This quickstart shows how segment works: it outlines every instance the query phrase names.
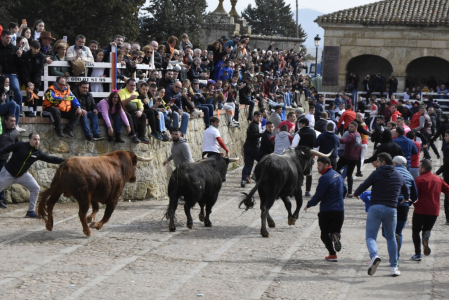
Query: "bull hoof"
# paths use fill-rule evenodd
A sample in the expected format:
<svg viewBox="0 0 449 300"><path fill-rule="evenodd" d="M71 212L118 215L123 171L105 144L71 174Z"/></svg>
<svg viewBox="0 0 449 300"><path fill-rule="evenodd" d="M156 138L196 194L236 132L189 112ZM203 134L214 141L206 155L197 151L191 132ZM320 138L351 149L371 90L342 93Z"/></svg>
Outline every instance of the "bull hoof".
<svg viewBox="0 0 449 300"><path fill-rule="evenodd" d="M87 223L91 223L95 220L90 216L88 216L87 219Z"/></svg>
<svg viewBox="0 0 449 300"><path fill-rule="evenodd" d="M261 232L261 235L266 238L269 238L269 233L267 232Z"/></svg>
<svg viewBox="0 0 449 300"><path fill-rule="evenodd" d="M275 228L275 224L273 221L272 223L268 223L268 226L271 228Z"/></svg>
<svg viewBox="0 0 449 300"><path fill-rule="evenodd" d="M199 216L199 220L202 222L204 222L205 218L205 215L202 213L200 213Z"/></svg>
<svg viewBox="0 0 449 300"><path fill-rule="evenodd" d="M291 225L289 226L294 225L295 225L296 221L296 218L291 217L289 218L288 219L288 225Z"/></svg>
<svg viewBox="0 0 449 300"><path fill-rule="evenodd" d="M52 231L53 227L52 225L46 225L46 229L49 231Z"/></svg>
<svg viewBox="0 0 449 300"><path fill-rule="evenodd" d="M84 231L84 233L85 235L90 237L91 235L92 237L92 233L89 229L89 231Z"/></svg>
<svg viewBox="0 0 449 300"><path fill-rule="evenodd" d="M212 223L210 222L205 222L205 227L212 227Z"/></svg>
<svg viewBox="0 0 449 300"><path fill-rule="evenodd" d="M95 229L99 230L101 229L103 225L102 226L101 222L94 222L90 224L89 227Z"/></svg>
<svg viewBox="0 0 449 300"><path fill-rule="evenodd" d="M169 227L169 231L171 232L175 232L176 231L176 227Z"/></svg>
<svg viewBox="0 0 449 300"><path fill-rule="evenodd" d="M193 224L187 223L187 227L190 229L194 228L193 227Z"/></svg>

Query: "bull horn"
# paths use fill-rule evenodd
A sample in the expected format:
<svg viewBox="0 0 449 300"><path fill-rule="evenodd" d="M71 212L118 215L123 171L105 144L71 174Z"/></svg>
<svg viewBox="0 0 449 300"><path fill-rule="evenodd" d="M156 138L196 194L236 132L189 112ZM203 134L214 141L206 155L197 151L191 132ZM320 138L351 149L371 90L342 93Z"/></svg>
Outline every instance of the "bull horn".
<svg viewBox="0 0 449 300"><path fill-rule="evenodd" d="M312 150L310 150L310 152L313 156L314 155L321 157L329 157L332 153L334 151L329 152L331 153L325 154L324 154L318 151Z"/></svg>
<svg viewBox="0 0 449 300"><path fill-rule="evenodd" d="M229 158L230 163L231 162L235 162L239 161L239 160L238 156L237 158Z"/></svg>
<svg viewBox="0 0 449 300"><path fill-rule="evenodd" d="M137 155L137 161L145 161L143 162L148 161L150 161L154 158L152 157L147 158L143 157L142 157Z"/></svg>

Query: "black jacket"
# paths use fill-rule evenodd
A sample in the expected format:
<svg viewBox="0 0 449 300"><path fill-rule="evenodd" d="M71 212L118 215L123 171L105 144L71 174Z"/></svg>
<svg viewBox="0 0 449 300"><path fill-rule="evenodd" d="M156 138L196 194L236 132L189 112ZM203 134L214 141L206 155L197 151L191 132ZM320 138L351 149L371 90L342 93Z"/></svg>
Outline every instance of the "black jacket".
<svg viewBox="0 0 449 300"><path fill-rule="evenodd" d="M22 67L23 63L22 57L18 57L16 53L19 49L19 48L11 44L7 45L9 46L4 46L2 42L0 42L0 66L2 66L2 74L18 74Z"/></svg>
<svg viewBox="0 0 449 300"><path fill-rule="evenodd" d="M60 164L65 161L65 159L53 156L50 156L42 152L40 149L32 147L28 142L18 142L0 149L0 155L8 153L13 152L12 156L5 166L6 170L14 177L18 177L26 173L33 163L38 160L44 161L50 163L56 164Z"/></svg>
<svg viewBox="0 0 449 300"><path fill-rule="evenodd" d="M73 93L78 100L82 109L88 111L86 112L90 112L94 110L97 110L97 105L94 100L92 95L89 91L86 95L81 95L81 94L78 89L77 89L73 91Z"/></svg>
<svg viewBox="0 0 449 300"><path fill-rule="evenodd" d="M449 121L445 121L447 122L442 122L440 126L438 128L432 139L432 141L435 141L439 136L444 137L445 132L448 130L449 130Z"/></svg>
<svg viewBox="0 0 449 300"><path fill-rule="evenodd" d="M314 126L314 129L322 133L327 131L327 127L328 121L324 119L321 118L317 121L316 122Z"/></svg>
<svg viewBox="0 0 449 300"><path fill-rule="evenodd" d="M22 56L23 62L23 71L20 73L20 77L23 83L26 84L31 81L35 86L35 90L39 90L41 79L42 74L43 76L44 69L44 65L46 60L46 56L43 53L39 52L34 56L32 54L32 50L30 50L25 52Z"/></svg>
<svg viewBox="0 0 449 300"><path fill-rule="evenodd" d="M381 145L377 148L372 157L364 160L364 163L371 163L377 160L377 155L380 153L385 152L390 154L393 159L396 156L404 156L401 147L392 140L392 135L390 130L386 129L385 128L382 134L382 140Z"/></svg>
<svg viewBox="0 0 449 300"><path fill-rule="evenodd" d="M316 139L316 134L315 130L314 130L307 126L308 127L304 127L299 130L298 133L300 136L300 140L298 144L298 146L303 145L301 146L306 146L312 149L313 149L313 145Z"/></svg>
<svg viewBox="0 0 449 300"><path fill-rule="evenodd" d="M371 136L371 133L363 128L362 123L358 121L356 120L358 119L353 120L356 121L358 125L357 131L361 134L362 134L366 135Z"/></svg>
<svg viewBox="0 0 449 300"><path fill-rule="evenodd" d="M0 136L0 149L2 148L18 142L18 136L19 134L17 129L16 128L12 129L8 129L5 124L6 123L2 122L3 133ZM0 161L3 160L7 160L10 153L6 153L0 156Z"/></svg>
<svg viewBox="0 0 449 300"><path fill-rule="evenodd" d="M164 77L159 80L159 87L164 87L166 89L170 86L174 84L176 82L172 79L167 79Z"/></svg>
<svg viewBox="0 0 449 300"><path fill-rule="evenodd" d="M260 158L261 158L265 155L266 155L270 154L274 152L274 143L270 141L270 139L273 135L273 133L271 133L266 130L262 133L262 136L260 150Z"/></svg>
<svg viewBox="0 0 449 300"><path fill-rule="evenodd" d="M259 124L253 121L248 125L247 132L247 137L245 142L243 146L243 148L259 148L260 146L259 138L262 137L263 133L260 133L259 128Z"/></svg>
<svg viewBox="0 0 449 300"><path fill-rule="evenodd" d="M153 54L154 56L154 64L156 69L161 69L162 67L163 60L162 55L158 52L154 50Z"/></svg>
<svg viewBox="0 0 449 300"><path fill-rule="evenodd" d="M446 145L443 149L443 164L436 172L437 175L439 175L443 172L443 176L446 183L449 181L449 145Z"/></svg>

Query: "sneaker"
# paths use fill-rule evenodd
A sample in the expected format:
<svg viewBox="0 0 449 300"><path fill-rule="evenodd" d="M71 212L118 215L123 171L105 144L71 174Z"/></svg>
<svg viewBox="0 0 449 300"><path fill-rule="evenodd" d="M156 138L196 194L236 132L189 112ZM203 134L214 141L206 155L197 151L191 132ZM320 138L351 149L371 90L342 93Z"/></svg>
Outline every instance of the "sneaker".
<svg viewBox="0 0 449 300"><path fill-rule="evenodd" d="M86 136L86 139L91 142L92 140L93 142L93 138L90 134L89 136Z"/></svg>
<svg viewBox="0 0 449 300"><path fill-rule="evenodd" d="M448 219L445 223L445 225L449 226L449 221Z"/></svg>
<svg viewBox="0 0 449 300"><path fill-rule="evenodd" d="M361 172L357 172L355 176L358 177L363 177L363 174Z"/></svg>
<svg viewBox="0 0 449 300"><path fill-rule="evenodd" d="M64 134L68 135L68 136L73 138L74 137L73 133L70 129L66 128L64 128L63 131Z"/></svg>
<svg viewBox="0 0 449 300"><path fill-rule="evenodd" d="M247 176L245 180L246 180L246 183L251 183L251 179L250 176Z"/></svg>
<svg viewBox="0 0 449 300"><path fill-rule="evenodd" d="M411 260L417 261L421 261L422 259L422 255L420 254L415 254L415 255L411 257Z"/></svg>
<svg viewBox="0 0 449 300"><path fill-rule="evenodd" d="M305 197L306 196L310 197L311 196L310 192L306 191L305 193Z"/></svg>
<svg viewBox="0 0 449 300"><path fill-rule="evenodd" d="M25 218L39 218L38 214L34 211L27 211L26 216L25 214Z"/></svg>
<svg viewBox="0 0 449 300"><path fill-rule="evenodd" d="M244 188L246 187L246 182L247 181L243 180L241 182L241 187Z"/></svg>
<svg viewBox="0 0 449 300"><path fill-rule="evenodd" d="M104 137L102 137L98 134L94 134L93 136L93 140L95 141L99 141L104 140Z"/></svg>
<svg viewBox="0 0 449 300"><path fill-rule="evenodd" d="M234 119L233 119L232 118L232 122L238 124L240 123L236 120Z"/></svg>
<svg viewBox="0 0 449 300"><path fill-rule="evenodd" d="M422 242L423 248L424 246L424 250L423 252L425 256L429 256L431 254L431 250L429 246L428 245L428 241L427 239L423 239Z"/></svg>
<svg viewBox="0 0 449 300"><path fill-rule="evenodd" d="M229 123L228 126L232 128L236 128L239 127L239 124L233 123Z"/></svg>
<svg viewBox="0 0 449 300"><path fill-rule="evenodd" d="M394 277L400 276L401 274L398 268L399 267L393 267L389 268L391 269L391 276Z"/></svg>
<svg viewBox="0 0 449 300"><path fill-rule="evenodd" d="M137 144L141 142L140 141L137 137L137 135L136 137L135 135L131 137L132 142Z"/></svg>
<svg viewBox="0 0 449 300"><path fill-rule="evenodd" d="M16 130L17 129L19 133L27 131L23 128L18 127L20 126L16 126Z"/></svg>
<svg viewBox="0 0 449 300"><path fill-rule="evenodd" d="M335 251L339 252L341 251L341 247L340 236L338 233L333 233L331 237L334 244Z"/></svg>
<svg viewBox="0 0 449 300"><path fill-rule="evenodd" d="M161 133L163 134L160 136L162 136L162 140L163 142L167 142L170 141L170 137L165 133Z"/></svg>
<svg viewBox="0 0 449 300"><path fill-rule="evenodd" d="M369 265L368 271L368 275L372 276L373 275L374 275L381 261L380 257L378 256L374 256L376 257L373 257Z"/></svg>
<svg viewBox="0 0 449 300"><path fill-rule="evenodd" d="M141 143L146 144L150 144L150 141L144 137L140 137L137 139L139 139Z"/></svg>
<svg viewBox="0 0 449 300"><path fill-rule="evenodd" d="M191 113L191 114L193 117L200 116L202 112L201 110L193 110Z"/></svg>
<svg viewBox="0 0 449 300"><path fill-rule="evenodd" d="M292 109L292 107L290 106L286 106L286 109Z"/></svg>
<svg viewBox="0 0 449 300"><path fill-rule="evenodd" d="M330 254L324 258L326 259L324 260L335 262L339 261L337 259L337 255L330 255Z"/></svg>
<svg viewBox="0 0 449 300"><path fill-rule="evenodd" d="M298 108L297 107L296 103L292 103L292 107L294 108Z"/></svg>
<svg viewBox="0 0 449 300"><path fill-rule="evenodd" d="M35 112L30 112L28 116L29 117L34 118L32 117L36 117Z"/></svg>
<svg viewBox="0 0 449 300"><path fill-rule="evenodd" d="M0 208L6 209L7 207L5 203L1 200L0 201Z"/></svg>
<svg viewBox="0 0 449 300"><path fill-rule="evenodd" d="M56 133L57 136L60 137L64 137L64 135L62 131L63 130L57 130Z"/></svg>
<svg viewBox="0 0 449 300"><path fill-rule="evenodd" d="M159 140L159 137L157 133L153 132L151 132L149 136L152 138L155 138L153 139Z"/></svg>
<svg viewBox="0 0 449 300"><path fill-rule="evenodd" d="M185 204L184 197L185 196L181 196L178 200L178 205L184 205Z"/></svg>

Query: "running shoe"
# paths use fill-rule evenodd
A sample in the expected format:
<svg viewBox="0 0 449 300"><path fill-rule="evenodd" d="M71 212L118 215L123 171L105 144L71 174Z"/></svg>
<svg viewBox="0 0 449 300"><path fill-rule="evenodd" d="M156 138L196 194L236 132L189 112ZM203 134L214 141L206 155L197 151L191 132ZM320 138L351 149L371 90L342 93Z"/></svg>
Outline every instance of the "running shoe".
<svg viewBox="0 0 449 300"><path fill-rule="evenodd" d="M425 256L429 256L431 254L431 250L429 246L428 245L428 241L427 239L423 239L422 243L424 248L424 251L423 252Z"/></svg>
<svg viewBox="0 0 449 300"><path fill-rule="evenodd" d="M341 251L341 247L340 236L338 233L333 233L331 237L332 237L332 240L334 244L335 251L339 252Z"/></svg>
<svg viewBox="0 0 449 300"><path fill-rule="evenodd" d="M422 255L420 254L415 254L415 255L411 257L411 260L417 261L421 261L422 259Z"/></svg>
<svg viewBox="0 0 449 300"><path fill-rule="evenodd" d="M393 267L389 268L391 269L391 276L394 277L400 276L401 274L398 268L399 267Z"/></svg>
<svg viewBox="0 0 449 300"><path fill-rule="evenodd" d="M330 254L324 258L326 259L324 260L335 262L339 261L337 259L337 255L330 255Z"/></svg>
<svg viewBox="0 0 449 300"><path fill-rule="evenodd" d="M369 265L368 271L368 275L372 276L373 275L374 275L381 261L380 257L378 256L374 256L376 257L373 257Z"/></svg>

